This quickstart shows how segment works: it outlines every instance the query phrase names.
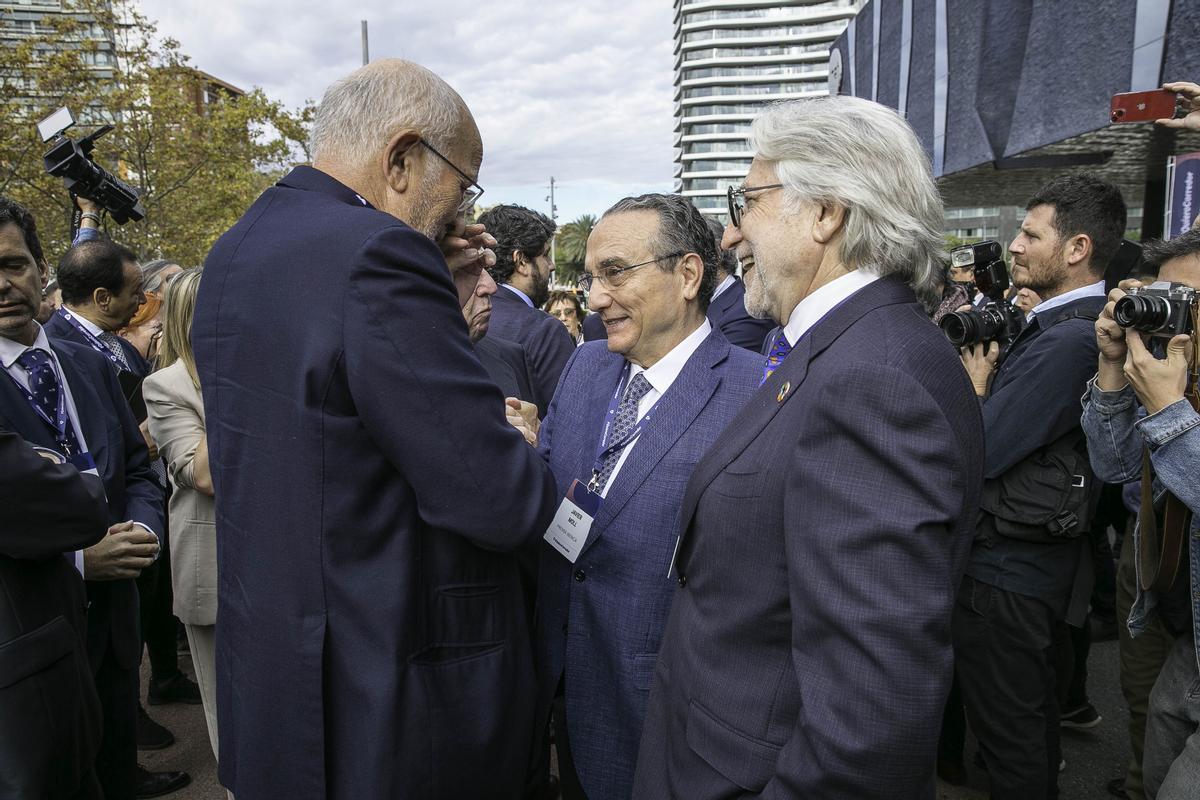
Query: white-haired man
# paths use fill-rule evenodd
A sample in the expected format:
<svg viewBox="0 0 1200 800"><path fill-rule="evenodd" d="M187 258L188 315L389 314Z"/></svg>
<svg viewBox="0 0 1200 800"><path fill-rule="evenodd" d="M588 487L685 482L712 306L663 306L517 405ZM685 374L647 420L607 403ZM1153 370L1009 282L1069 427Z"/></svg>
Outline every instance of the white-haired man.
<svg viewBox="0 0 1200 800"><path fill-rule="evenodd" d="M634 785L636 798L811 798L851 800L933 797L937 733L952 670L950 618L977 511L983 453L981 413L953 349L924 313L917 297L929 299L938 280L942 210L926 158L909 126L894 112L864 99L833 97L773 105L754 122L755 158L742 188L730 191L730 222L723 245L736 249L745 272L747 310L783 325L764 366L764 384L698 463L683 498L674 573L679 584L656 668Z"/></svg>
<svg viewBox="0 0 1200 800"><path fill-rule="evenodd" d="M475 181L483 153L479 133L462 99L433 73L408 62L388 60L366 66L329 87L313 122L313 167L299 167L263 195L210 252L191 333L205 406L215 496L219 578L216 659L221 781L241 800L444 797L512 798L521 792L533 738L533 670L526 611L514 549L545 530L554 509L554 482L539 457L505 420L505 400L473 354L461 308L485 264L480 230L463 231L464 212L480 191Z"/></svg>

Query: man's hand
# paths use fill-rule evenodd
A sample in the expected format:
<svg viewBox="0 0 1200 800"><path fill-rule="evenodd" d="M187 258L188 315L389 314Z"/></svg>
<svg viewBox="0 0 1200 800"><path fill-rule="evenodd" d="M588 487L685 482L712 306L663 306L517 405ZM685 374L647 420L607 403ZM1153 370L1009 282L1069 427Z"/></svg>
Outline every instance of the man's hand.
<svg viewBox="0 0 1200 800"><path fill-rule="evenodd" d="M540 423L537 417L537 406L511 397L506 399L506 418L511 425L519 431L530 445L537 447L537 434L540 428Z"/></svg>
<svg viewBox="0 0 1200 800"><path fill-rule="evenodd" d="M100 205L89 199L79 196L75 196L75 202L81 212L95 214L98 218L103 209ZM98 222L90 218L82 218L80 224L80 228L99 228Z"/></svg>
<svg viewBox="0 0 1200 800"><path fill-rule="evenodd" d="M465 305L476 287L481 271L495 265L496 257L492 249L497 243L494 237L487 233L482 224L465 225L465 221L461 218L438 244L445 257L455 284L460 306Z"/></svg>
<svg viewBox="0 0 1200 800"><path fill-rule="evenodd" d="M1014 294L1014 305L1027 315L1038 305L1043 301L1036 292L1028 288L1021 288Z"/></svg>
<svg viewBox="0 0 1200 800"><path fill-rule="evenodd" d="M1183 107L1188 112L1185 117L1174 119L1159 119L1154 122L1162 127L1200 131L1200 85L1189 82L1174 82L1163 84L1162 88L1183 95Z"/></svg>
<svg viewBox="0 0 1200 800"><path fill-rule="evenodd" d="M1138 398L1149 414L1153 414L1184 397L1192 353L1192 344L1190 335L1177 335L1168 342L1166 359L1158 359L1148 350L1141 335L1126 336L1128 349L1124 371Z"/></svg>
<svg viewBox="0 0 1200 800"><path fill-rule="evenodd" d="M961 348L961 358L973 385L977 396L982 397L986 395L996 368L996 364L999 356L999 344L995 341L988 343L981 343L968 347Z"/></svg>
<svg viewBox="0 0 1200 800"><path fill-rule="evenodd" d="M110 527L106 536L95 545L84 550L84 574L87 580L105 581L136 578L142 570L150 566L159 550L158 539L151 533L132 522L123 522Z"/></svg>

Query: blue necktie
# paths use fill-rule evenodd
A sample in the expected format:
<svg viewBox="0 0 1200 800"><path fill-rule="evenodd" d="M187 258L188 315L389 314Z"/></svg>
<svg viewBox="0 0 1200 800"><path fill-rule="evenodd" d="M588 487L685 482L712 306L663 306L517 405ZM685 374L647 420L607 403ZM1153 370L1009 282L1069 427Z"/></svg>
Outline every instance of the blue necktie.
<svg viewBox="0 0 1200 800"><path fill-rule="evenodd" d="M618 408L608 442L619 442L629 434L636 424L639 402L652 387L640 371L631 381ZM610 453L604 460L597 481L596 493L601 492L611 476L625 448L620 448Z"/></svg>
<svg viewBox="0 0 1200 800"><path fill-rule="evenodd" d="M788 341L783 331L780 331L776 339L769 352L764 368L763 378L759 385L763 384L782 363L792 349L792 345Z"/></svg>
<svg viewBox="0 0 1200 800"><path fill-rule="evenodd" d="M58 375L53 363L48 354L40 349L28 349L18 357L17 362L25 369L29 376L29 390L35 404L44 416L44 420L50 420L61 443L77 450L77 440L73 427L69 421L64 403L61 412L59 400L61 389Z"/></svg>

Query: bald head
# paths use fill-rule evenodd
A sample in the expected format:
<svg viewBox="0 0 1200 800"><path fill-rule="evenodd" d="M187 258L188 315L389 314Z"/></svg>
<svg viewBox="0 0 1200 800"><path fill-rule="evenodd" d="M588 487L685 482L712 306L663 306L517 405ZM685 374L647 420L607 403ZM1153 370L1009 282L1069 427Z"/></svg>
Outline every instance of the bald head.
<svg viewBox="0 0 1200 800"><path fill-rule="evenodd" d="M326 91L314 117L310 144L314 163L331 162L346 166L359 166L376 157L398 131L412 128L435 147L444 152L465 138L479 142L479 133L472 116L461 96L435 73L415 63L399 59L383 59L364 66L332 84Z"/></svg>

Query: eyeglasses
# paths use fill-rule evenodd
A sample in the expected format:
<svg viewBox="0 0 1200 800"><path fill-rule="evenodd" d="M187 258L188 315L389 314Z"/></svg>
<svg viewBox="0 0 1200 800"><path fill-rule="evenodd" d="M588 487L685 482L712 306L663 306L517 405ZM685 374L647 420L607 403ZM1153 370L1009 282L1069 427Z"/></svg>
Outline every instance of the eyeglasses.
<svg viewBox="0 0 1200 800"><path fill-rule="evenodd" d="M755 187L744 187L740 189L735 189L731 186L727 190L728 208L730 223L735 227L740 227L744 206L744 200L747 193L783 188L783 184L772 184Z"/></svg>
<svg viewBox="0 0 1200 800"><path fill-rule="evenodd" d="M584 272L579 275L576 280L577 286L585 292L590 291L594 280L598 280L604 285L610 287L620 286L627 278L626 273L638 268L664 260L685 255L685 251L679 251L644 262L628 266L607 268L600 271L595 274Z"/></svg>
<svg viewBox="0 0 1200 800"><path fill-rule="evenodd" d="M458 213L462 214L468 212L476 203L484 191L480 185L462 170L421 137L420 143L441 160L450 167L468 182L468 186L458 207Z"/></svg>

